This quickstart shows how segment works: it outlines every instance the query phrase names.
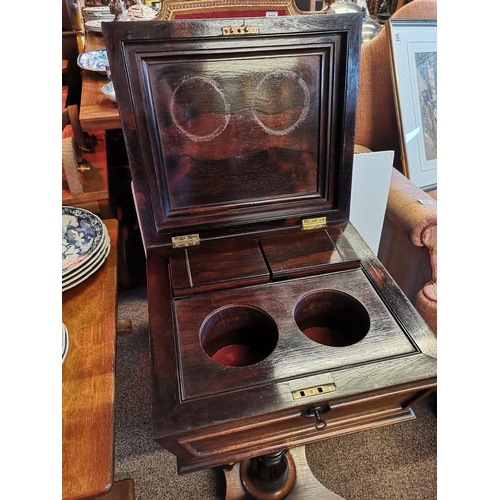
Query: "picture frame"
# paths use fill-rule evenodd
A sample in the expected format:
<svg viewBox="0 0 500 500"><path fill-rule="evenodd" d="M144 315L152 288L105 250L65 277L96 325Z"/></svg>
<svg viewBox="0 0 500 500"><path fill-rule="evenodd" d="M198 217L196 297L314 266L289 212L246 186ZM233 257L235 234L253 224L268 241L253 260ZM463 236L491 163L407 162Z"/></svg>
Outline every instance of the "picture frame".
<svg viewBox="0 0 500 500"><path fill-rule="evenodd" d="M234 18L261 17L271 17L297 15L302 15L306 13L298 9L294 0L212 0L208 2L197 0L163 0L161 4L155 20L211 19L216 18Z"/></svg>
<svg viewBox="0 0 500 500"><path fill-rule="evenodd" d="M387 23L391 58L392 76L401 147L403 174L424 191L428 191L437 188L437 20L391 19Z"/></svg>

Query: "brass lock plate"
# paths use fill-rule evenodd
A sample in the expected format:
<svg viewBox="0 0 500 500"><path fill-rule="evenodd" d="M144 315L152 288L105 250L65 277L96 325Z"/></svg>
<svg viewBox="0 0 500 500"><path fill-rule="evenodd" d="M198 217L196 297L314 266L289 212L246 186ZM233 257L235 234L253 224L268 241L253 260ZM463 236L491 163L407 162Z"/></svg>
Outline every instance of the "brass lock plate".
<svg viewBox="0 0 500 500"><path fill-rule="evenodd" d="M255 26L240 26L236 27L224 27L222 28L223 36L241 35L254 34L258 34L259 32L259 28Z"/></svg>
<svg viewBox="0 0 500 500"><path fill-rule="evenodd" d="M334 384L327 384L325 385L316 386L298 390L292 392L293 399L300 399L312 396L323 395L321 394L327 393L334 392L336 389Z"/></svg>

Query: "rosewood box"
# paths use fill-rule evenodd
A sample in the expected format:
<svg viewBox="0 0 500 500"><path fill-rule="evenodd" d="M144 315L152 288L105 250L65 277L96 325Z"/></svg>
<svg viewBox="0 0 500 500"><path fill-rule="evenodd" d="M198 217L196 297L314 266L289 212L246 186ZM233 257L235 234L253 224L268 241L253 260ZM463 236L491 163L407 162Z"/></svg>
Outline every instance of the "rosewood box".
<svg viewBox="0 0 500 500"><path fill-rule="evenodd" d="M152 412L154 440L177 456L180 473L226 464L344 434L414 418L410 404L436 388L436 338L349 221L349 217L362 18L361 13L266 18L103 23L103 29L133 180L133 191L147 258L148 295L154 396Z"/></svg>

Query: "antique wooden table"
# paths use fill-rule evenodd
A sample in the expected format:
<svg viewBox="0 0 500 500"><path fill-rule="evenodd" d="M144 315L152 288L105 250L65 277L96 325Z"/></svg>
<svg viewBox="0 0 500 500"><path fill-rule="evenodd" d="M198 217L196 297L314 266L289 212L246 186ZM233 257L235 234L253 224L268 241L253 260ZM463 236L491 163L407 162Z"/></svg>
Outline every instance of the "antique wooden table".
<svg viewBox="0 0 500 500"><path fill-rule="evenodd" d="M104 220L110 238L111 250L102 267L85 281L73 288L64 292L62 296L62 321L69 331L69 350L62 367L62 499L92 498L96 495L108 492L103 498L133 498L133 480L121 481L113 484L114 441L115 368L117 309L117 260L118 220Z"/></svg>
<svg viewBox="0 0 500 500"><path fill-rule="evenodd" d="M92 71L82 70L82 87L80 107L80 119L81 125L84 131L121 129L121 125L117 105L103 94L101 89L107 82L107 76ZM102 35L98 33L87 32L85 46L85 51L105 49L105 45Z"/></svg>

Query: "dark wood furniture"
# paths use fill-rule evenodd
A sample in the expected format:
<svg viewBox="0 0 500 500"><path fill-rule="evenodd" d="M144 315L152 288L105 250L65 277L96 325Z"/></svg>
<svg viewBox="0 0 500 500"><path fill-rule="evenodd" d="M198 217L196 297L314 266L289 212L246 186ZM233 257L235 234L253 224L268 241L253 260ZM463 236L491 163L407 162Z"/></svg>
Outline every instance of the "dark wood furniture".
<svg viewBox="0 0 500 500"><path fill-rule="evenodd" d="M113 483L114 459L114 419L117 287L117 258L118 220L104 220L110 238L111 250L102 267L85 281L62 294L62 321L69 331L69 349L62 367L62 500L93 498L97 495L103 500L126 500L134 498L134 483L130 480Z"/></svg>
<svg viewBox="0 0 500 500"><path fill-rule="evenodd" d="M240 479L247 495L258 489L257 498L283 498L295 469L286 450L322 439L412 419L411 404L436 388L436 341L434 335L350 223L349 217L362 14L316 15L238 20L162 21L143 23L106 23L103 29L133 177L133 190L147 258L149 311L153 370L153 438L177 457L179 473L239 462Z"/></svg>

